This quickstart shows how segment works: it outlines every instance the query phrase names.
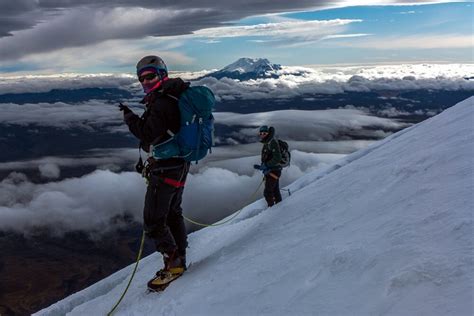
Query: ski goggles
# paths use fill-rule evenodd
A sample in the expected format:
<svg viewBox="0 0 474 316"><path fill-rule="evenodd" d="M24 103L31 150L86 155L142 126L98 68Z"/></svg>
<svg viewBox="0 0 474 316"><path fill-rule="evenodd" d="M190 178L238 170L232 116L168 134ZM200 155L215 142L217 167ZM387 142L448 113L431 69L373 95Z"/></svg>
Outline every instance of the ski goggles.
<svg viewBox="0 0 474 316"><path fill-rule="evenodd" d="M154 79L159 75L156 73L147 73L149 74L142 75L138 77L139 82L143 83L145 80L149 80L149 81Z"/></svg>

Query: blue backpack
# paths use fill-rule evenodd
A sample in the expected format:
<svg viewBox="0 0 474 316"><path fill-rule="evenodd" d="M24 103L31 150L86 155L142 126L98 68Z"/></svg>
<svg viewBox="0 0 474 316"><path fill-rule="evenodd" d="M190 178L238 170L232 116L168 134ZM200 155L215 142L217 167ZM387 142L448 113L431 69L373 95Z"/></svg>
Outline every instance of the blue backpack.
<svg viewBox="0 0 474 316"><path fill-rule="evenodd" d="M215 103L215 99L214 95L210 89L204 86L194 86L188 88L181 94L179 98L169 95L168 96L178 101L181 119L179 132L176 135L169 130L167 132L172 137L160 144L152 145L152 149L151 153L154 159L166 159L174 157L182 158L188 161L197 161L204 158L214 144L214 119L212 112Z"/></svg>

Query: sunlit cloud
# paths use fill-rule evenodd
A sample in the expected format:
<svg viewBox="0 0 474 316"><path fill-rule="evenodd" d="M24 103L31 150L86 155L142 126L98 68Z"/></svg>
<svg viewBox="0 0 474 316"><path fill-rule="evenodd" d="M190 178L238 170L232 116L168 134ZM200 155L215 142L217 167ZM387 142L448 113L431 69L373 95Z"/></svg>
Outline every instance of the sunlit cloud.
<svg viewBox="0 0 474 316"><path fill-rule="evenodd" d="M281 77L245 81L241 81L225 78L218 80L214 78L205 78L195 83L206 85L212 89L220 99L226 100L245 99L267 99L290 98L303 95L309 95L317 93L328 94L343 93L347 91L358 92L364 92L382 90L403 90L432 89L453 90L474 89L474 82L465 80L464 77L469 77L474 71L474 65L470 64L425 64L411 65L402 65L339 67L315 67L311 69L299 67L284 67L279 73ZM300 73L303 75L294 75Z"/></svg>
<svg viewBox="0 0 474 316"><path fill-rule="evenodd" d="M195 35L212 38L227 37L236 37L251 36L264 37L294 38L309 39L320 38L329 34L333 34L346 29L344 27L352 23L361 22L361 20L354 20L334 19L336 20L310 21L304 21L300 20L296 21L287 21L275 23L270 23L245 26L234 26L205 29L194 32Z"/></svg>

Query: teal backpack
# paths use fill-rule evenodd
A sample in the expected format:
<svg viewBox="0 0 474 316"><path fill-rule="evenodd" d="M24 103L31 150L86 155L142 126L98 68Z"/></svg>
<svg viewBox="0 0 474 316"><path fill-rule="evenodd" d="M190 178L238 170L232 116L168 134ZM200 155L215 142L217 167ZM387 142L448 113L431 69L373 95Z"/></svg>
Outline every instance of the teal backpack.
<svg viewBox="0 0 474 316"><path fill-rule="evenodd" d="M169 130L167 132L172 137L160 144L152 145L151 155L157 160L175 157L184 159L187 161L197 161L204 158L214 144L214 118L212 114L212 110L215 104L215 99L214 95L210 89L204 86L194 86L188 88L181 94L179 98L169 95L168 96L178 101L181 119L179 132L176 135Z"/></svg>

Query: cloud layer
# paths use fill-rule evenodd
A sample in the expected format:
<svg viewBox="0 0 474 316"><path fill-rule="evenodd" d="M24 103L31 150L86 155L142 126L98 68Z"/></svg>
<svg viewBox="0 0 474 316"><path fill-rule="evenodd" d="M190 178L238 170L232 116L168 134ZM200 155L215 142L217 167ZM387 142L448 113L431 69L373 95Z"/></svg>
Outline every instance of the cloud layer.
<svg viewBox="0 0 474 316"><path fill-rule="evenodd" d="M464 79L474 72L474 64L426 64L412 65L406 64L404 65L382 66L332 67L320 67L312 69L299 67L285 67L280 73L280 77L275 79L271 78L246 81L241 81L225 78L218 80L214 78L204 78L195 83L209 86L216 93L218 97L225 100L244 99L267 99L288 98L305 95L322 94L332 94L348 92L364 92L386 90L392 91L425 89L448 90L474 90L474 81ZM294 75L299 72L303 75Z"/></svg>
<svg viewBox="0 0 474 316"><path fill-rule="evenodd" d="M323 93L340 93L346 91L403 90L423 89L466 90L474 89L474 81L465 80L464 77L471 77L474 72L474 64L400 64L393 65L328 66L298 67L283 66L279 72L280 78L276 79L268 78L241 82L237 80L208 78L197 81L193 84L204 84L210 86L219 98L229 99L242 98L247 99L270 98L286 98L304 94ZM0 76L0 94L32 92L45 92L55 89L73 89L94 87L127 89L137 93L141 92L138 84L134 75L130 74L109 75L105 74L63 74L65 75L19 76ZM171 76L180 76L186 80L193 80L214 70L207 71L181 73L172 71Z"/></svg>
<svg viewBox="0 0 474 316"><path fill-rule="evenodd" d="M104 232L114 228L122 223L113 221L126 214L131 215L134 220L141 222L145 184L139 174L132 172L115 173L108 170L98 170L80 178L74 178L43 184L35 184L29 181L24 174L15 172L0 182L0 230L26 233L35 228L48 228L58 234L73 230L82 230L97 233ZM205 167L189 175L184 195L183 205L186 216L205 223L211 223L233 212L257 198L261 198L261 191L252 199L253 194L259 185L262 175L253 169L252 164L258 163L259 157L250 157L221 161L222 167ZM345 155L319 155L292 150L292 165L283 172L282 185L288 184L307 172L327 165ZM208 196L214 196L211 202ZM244 165L245 170L241 170Z"/></svg>
<svg viewBox="0 0 474 316"><path fill-rule="evenodd" d="M49 103L27 104L20 105L11 103L2 104L2 115L0 119L0 123L5 124L47 126L61 128L69 128L78 127L88 129L102 128L106 125L113 125L118 127L114 131L121 131L125 132L127 129L123 122L123 115L118 109L116 105L106 104L100 101L90 101L84 104L79 104L73 105L61 102L55 103Z"/></svg>
<svg viewBox="0 0 474 316"><path fill-rule="evenodd" d="M214 113L216 123L237 129L224 140L220 136L215 139L218 144L234 142L235 144L239 143L254 142L256 134L256 128L262 125L273 125L277 130L277 134L286 139L302 141L329 141L336 140L353 135L363 136L367 139L376 139L386 136L389 132L403 128L408 125L393 120L372 116L361 110L349 108L345 109L307 111L299 110L288 110L246 114L219 112ZM122 115L115 105L105 104L98 101L93 101L86 104L71 105L63 103L46 103L18 105L14 104L3 104L0 124L14 125L21 125L33 130L39 126L55 127L61 129L80 128L89 131L97 131L115 133L128 134L128 129L123 122ZM142 113L142 108L133 108L138 114Z"/></svg>
<svg viewBox="0 0 474 316"><path fill-rule="evenodd" d="M62 74L58 75L39 75L17 76L0 76L0 94L15 93L49 92L54 89L71 89L92 88L96 87L105 88L120 88L138 91L139 88L137 82L136 77L129 74L110 75L106 74Z"/></svg>
<svg viewBox="0 0 474 316"><path fill-rule="evenodd" d="M226 113L219 112L214 114L217 122L220 124L232 126L247 126L251 128L241 128L235 137L250 138L254 138L257 132L256 128L262 125L270 125L275 127L277 135L286 139L304 141L316 141L340 139L341 135L347 134L352 131L362 130L365 127L376 127L383 130L394 130L402 128L407 125L395 121L368 115L360 110L344 109L337 109L335 110L308 111L288 110L246 114ZM377 129L365 133L376 133ZM367 138L371 136L366 134Z"/></svg>

